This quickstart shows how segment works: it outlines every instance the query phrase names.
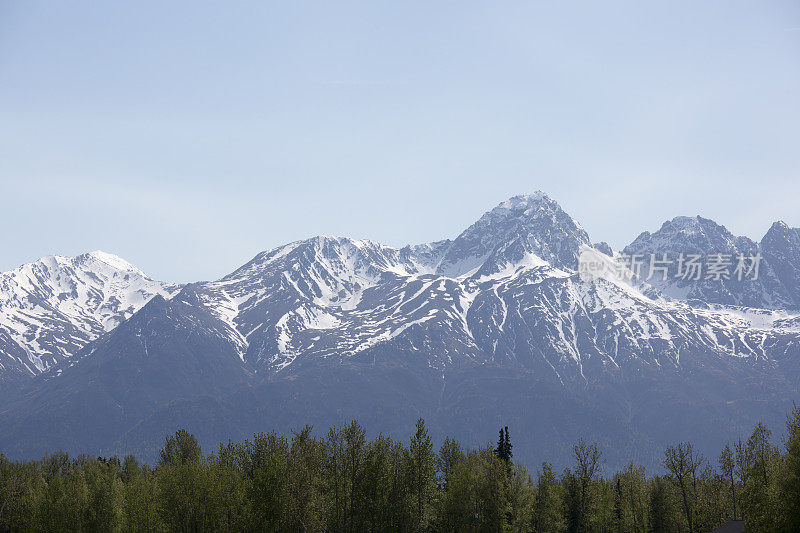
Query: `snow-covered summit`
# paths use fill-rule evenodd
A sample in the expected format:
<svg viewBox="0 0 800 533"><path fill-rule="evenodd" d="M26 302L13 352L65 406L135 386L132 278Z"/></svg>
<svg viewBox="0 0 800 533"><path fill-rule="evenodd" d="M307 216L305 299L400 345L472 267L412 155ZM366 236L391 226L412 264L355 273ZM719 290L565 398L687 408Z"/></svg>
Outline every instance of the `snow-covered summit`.
<svg viewBox="0 0 800 533"><path fill-rule="evenodd" d="M121 271L131 272L143 277L148 277L141 270L130 263L126 260L116 255L100 250L96 250L77 257L81 259L99 261L111 267L116 270Z"/></svg>
<svg viewBox="0 0 800 533"><path fill-rule="evenodd" d="M57 255L47 256L0 274L0 365L12 365L26 367L32 372L42 371L105 332L109 331L143 306L155 293L170 297L178 288L150 279L140 270L118 256L100 250L71 257Z"/></svg>
<svg viewBox="0 0 800 533"><path fill-rule="evenodd" d="M462 275L482 265L490 256L495 255L503 249L514 250L514 257L505 258L509 264L528 254L532 254L558 268L575 270L579 246L583 244L590 245L589 237L585 230L551 198L540 190L533 194L516 196L500 204L488 212L456 238L448 248L437 271L441 274L455 276ZM502 258L494 257L495 262L502 263Z"/></svg>

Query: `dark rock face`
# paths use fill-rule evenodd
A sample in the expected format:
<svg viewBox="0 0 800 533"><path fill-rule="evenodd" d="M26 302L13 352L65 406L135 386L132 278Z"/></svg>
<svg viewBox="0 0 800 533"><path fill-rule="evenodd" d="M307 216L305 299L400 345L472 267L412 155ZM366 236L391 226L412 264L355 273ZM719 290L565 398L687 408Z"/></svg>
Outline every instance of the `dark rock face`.
<svg viewBox="0 0 800 533"><path fill-rule="evenodd" d="M791 308L800 309L800 228L790 228L783 222L779 221L774 223L760 243L761 252L781 285L782 291L790 301Z"/></svg>
<svg viewBox="0 0 800 533"><path fill-rule="evenodd" d="M492 438L500 424L512 427L516 457L533 466L544 459L566 465L569 446L580 437L599 441L612 468L632 458L656 468L666 445L688 438L709 454L760 420L779 428L800 383L800 318L788 312L797 284L798 231L774 226L760 244L734 236L710 220L677 218L653 234L644 233L626 249L630 253L739 253L759 251L764 255L766 277L750 284L707 283L637 286L605 278L582 280L576 271L578 252L591 243L585 231L544 193L514 198L493 209L454 240L397 249L347 238L317 237L264 252L222 280L185 285L174 296L158 294L119 325L57 361L53 367L8 393L0 412L0 450L13 457L35 457L57 448L90 453L135 453L152 460L166 434L185 426L207 446L272 428L285 433L312 422L322 433L329 425L357 417L369 430L407 439L418 416L425 417L436 439L450 434L473 446ZM3 361L25 361L25 350L17 346ZM595 249L610 255L611 249L597 244Z"/></svg>

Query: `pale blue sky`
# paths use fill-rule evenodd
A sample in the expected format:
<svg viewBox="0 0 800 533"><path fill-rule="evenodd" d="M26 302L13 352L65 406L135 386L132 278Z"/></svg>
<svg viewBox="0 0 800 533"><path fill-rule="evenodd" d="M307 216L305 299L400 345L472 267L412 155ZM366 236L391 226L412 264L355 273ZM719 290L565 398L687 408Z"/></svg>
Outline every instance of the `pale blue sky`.
<svg viewBox="0 0 800 533"><path fill-rule="evenodd" d="M672 216L702 214L758 240L775 219L800 227L800 6L797 2L363 2L204 3L196 2L0 2L0 271L51 253L73 255L96 248L119 254L157 278L173 281L212 279L227 273L263 249L318 234L346 235L396 245L453 237L491 207L510 196L540 189L550 194L597 239L619 248Z"/></svg>

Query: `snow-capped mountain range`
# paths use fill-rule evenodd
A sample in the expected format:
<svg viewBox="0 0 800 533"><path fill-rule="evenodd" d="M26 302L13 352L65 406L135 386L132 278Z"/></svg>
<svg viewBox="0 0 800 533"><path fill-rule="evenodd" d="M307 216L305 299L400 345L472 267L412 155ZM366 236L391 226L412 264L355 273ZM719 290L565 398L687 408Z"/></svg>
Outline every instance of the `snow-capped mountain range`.
<svg viewBox="0 0 800 533"><path fill-rule="evenodd" d="M543 192L504 201L452 240L399 248L341 237L316 237L264 252L221 280L174 286L158 283L117 256L96 252L73 258L49 257L0 275L0 377L22 391L14 394L0 420L14 428L0 445L20 454L33 438L44 449L65 440L79 449L153 452L142 430L150 424L162 431L179 422L174 402L188 402L195 426L207 429L207 441L238 437L257 421L279 428L290 416L327 425L345 416L381 420L387 433L411 424L412 415L426 414L435 431L465 435L454 419L507 416L524 428L564 410L565 425L553 422L546 432L572 435L582 427L597 438L614 428L627 432L631 447L661 444L664 427L647 419L662 402L661 416L687 430L696 416L685 417L685 411L713 413L714 421L705 426L732 429L762 416L764 407L782 406L797 395L800 375L800 231L776 222L760 243L736 236L708 219L679 217L665 223L656 233L643 232L623 253L761 253L763 263L759 280L651 281L631 284L606 277L584 280L577 271L579 252L593 247L599 253L612 254L606 244L592 245L587 232ZM88 438L80 433L87 423L73 406L107 406L111 422ZM42 439L34 428L46 426L56 417L73 421L73 426ZM533 455L558 444L532 441L519 443L520 454ZM198 418L195 403L213 397L211 415Z"/></svg>

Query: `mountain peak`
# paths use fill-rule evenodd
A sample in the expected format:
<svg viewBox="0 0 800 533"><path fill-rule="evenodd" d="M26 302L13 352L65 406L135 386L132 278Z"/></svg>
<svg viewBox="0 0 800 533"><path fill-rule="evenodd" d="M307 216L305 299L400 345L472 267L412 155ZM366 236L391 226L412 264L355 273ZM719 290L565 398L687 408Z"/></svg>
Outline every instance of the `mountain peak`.
<svg viewBox="0 0 800 533"><path fill-rule="evenodd" d="M560 205L548 195L541 191L537 191L532 194L524 195L516 195L501 203L483 216L486 217L530 218L535 216L544 212L564 213ZM578 224L573 220L576 225Z"/></svg>
<svg viewBox="0 0 800 533"><path fill-rule="evenodd" d="M119 256L100 250L96 250L78 257L88 257L106 264L117 270L131 272L144 276L146 275L138 268Z"/></svg>
<svg viewBox="0 0 800 533"><path fill-rule="evenodd" d="M788 239L791 234L799 230L796 228L792 228L785 222L780 220L773 223L770 228L765 235L763 239L778 238Z"/></svg>
<svg viewBox="0 0 800 533"><path fill-rule="evenodd" d="M0 335L0 353L23 353L17 361L31 372L43 371L126 319L145 304L155 294L171 295L177 288L148 278L143 272L118 256L98 250L73 257L50 255L20 266L14 270L0 274L0 316L4 333ZM24 348L34 346L33 350Z"/></svg>
<svg viewBox="0 0 800 533"><path fill-rule="evenodd" d="M783 221L775 221L761 240L761 246L772 251L788 247L796 249L800 249L800 228L793 228Z"/></svg>
<svg viewBox="0 0 800 533"><path fill-rule="evenodd" d="M625 249L625 253L675 252L685 252L689 253L702 252L708 253L717 252L729 252L738 248L751 249L756 245L746 237L736 237L725 227L712 220L698 216L678 216L664 222L660 229L652 233L648 231L643 232Z"/></svg>
<svg viewBox="0 0 800 533"><path fill-rule="evenodd" d="M531 194L516 195L501 203L496 207L499 208L513 209L522 206L527 206L544 202L549 203L555 203L554 200L542 191L538 190Z"/></svg>
<svg viewBox="0 0 800 533"><path fill-rule="evenodd" d="M532 254L558 268L575 269L578 251L581 244L591 244L584 229L562 209L558 203L540 190L532 194L515 196L501 203L480 218L453 241L439 266L439 273L451 276L459 276L477 268L492 255L495 263L516 264L524 255ZM502 251L514 249L512 257ZM497 257L499 251L503 257Z"/></svg>
<svg viewBox="0 0 800 533"><path fill-rule="evenodd" d="M800 308L800 228L792 228L782 221L777 221L771 227L760 242L760 248L765 260L774 272L780 283L791 296L794 308Z"/></svg>
<svg viewBox="0 0 800 533"><path fill-rule="evenodd" d="M124 259L116 255L100 250L96 250L72 257L58 254L44 256L34 261L29 262L2 274L12 275L15 273L29 270L42 268L59 270L63 268L74 269L83 264L91 270L91 262L99 262L117 271L133 273L143 277L147 277L141 270Z"/></svg>
<svg viewBox="0 0 800 533"><path fill-rule="evenodd" d="M681 233L689 235L700 234L710 231L714 232L722 230L728 232L725 228L712 220L704 218L698 215L693 216L677 216L670 220L664 222L659 231L675 233Z"/></svg>

